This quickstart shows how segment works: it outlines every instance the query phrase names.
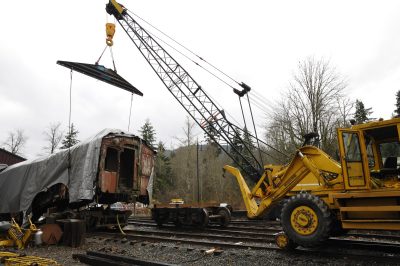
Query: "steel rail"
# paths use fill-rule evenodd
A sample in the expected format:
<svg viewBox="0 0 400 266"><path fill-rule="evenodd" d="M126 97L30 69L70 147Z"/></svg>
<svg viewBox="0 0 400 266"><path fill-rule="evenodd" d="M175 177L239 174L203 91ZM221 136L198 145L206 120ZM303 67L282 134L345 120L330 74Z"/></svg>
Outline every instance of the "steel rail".
<svg viewBox="0 0 400 266"><path fill-rule="evenodd" d="M142 240L152 242L171 242L180 245L185 244L203 246L201 247L212 248L218 247L219 248L242 249L273 251L279 252L285 254L289 254L299 256L313 256L330 258L335 259L342 256L359 262L361 261L370 262L374 260L378 263L395 264L397 265L400 258L397 254L399 250L400 246L396 246L397 252L388 254L388 252L394 252L389 245L385 245L380 249L376 249L376 246L373 246L365 244L361 246L367 247L368 254L360 252L355 249L349 249L341 243L337 243L336 245L323 248L311 249L299 249L287 251L288 250L283 250L269 243L264 243L264 245L260 245L241 243L242 244L229 243L217 241L201 240L165 237L161 236L137 235L128 234L123 237L130 240ZM99 234L91 234L91 236L103 237L115 241L117 239L121 240L121 236L119 234L111 233L103 233Z"/></svg>

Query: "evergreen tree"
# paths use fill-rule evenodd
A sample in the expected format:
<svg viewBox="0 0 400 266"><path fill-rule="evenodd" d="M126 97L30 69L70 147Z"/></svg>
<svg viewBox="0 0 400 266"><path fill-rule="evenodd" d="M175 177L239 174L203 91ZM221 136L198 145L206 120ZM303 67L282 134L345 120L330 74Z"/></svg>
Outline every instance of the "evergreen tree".
<svg viewBox="0 0 400 266"><path fill-rule="evenodd" d="M397 90L396 97L396 101L395 108L396 106L394 113L395 116L400 116L400 89L398 92Z"/></svg>
<svg viewBox="0 0 400 266"><path fill-rule="evenodd" d="M219 134L216 128L214 128L214 126L212 122L211 123L207 123L207 125L205 127L204 139L206 140L208 144L216 144L215 141L216 139L218 142L219 136Z"/></svg>
<svg viewBox="0 0 400 266"><path fill-rule="evenodd" d="M240 154L243 152L243 145L241 140L241 136L239 131L236 131L234 136L232 140L232 145L234 149L232 149L232 154L234 158L234 165L238 167L242 162L242 158Z"/></svg>
<svg viewBox="0 0 400 266"><path fill-rule="evenodd" d="M145 123L138 132L142 135L141 136L148 144L149 145L154 148L155 147L156 137L155 137L156 135L155 131L149 119L146 119Z"/></svg>
<svg viewBox="0 0 400 266"><path fill-rule="evenodd" d="M79 141L77 138L77 134L80 132L74 128L74 124L72 123L69 131L65 136L65 137L62 141L62 145L61 149L66 149L71 147L80 142Z"/></svg>
<svg viewBox="0 0 400 266"><path fill-rule="evenodd" d="M169 188L171 187L173 178L172 177L172 169L170 159L165 152L165 145L160 141L157 148L157 156L155 162L155 182L154 189L158 199L161 200L169 200L167 199L163 199L162 196L166 196Z"/></svg>
<svg viewBox="0 0 400 266"><path fill-rule="evenodd" d="M355 120L357 124L363 123L370 120L369 115L372 114L372 108L365 108L365 107L362 101L356 100L356 104L355 108L354 119Z"/></svg>

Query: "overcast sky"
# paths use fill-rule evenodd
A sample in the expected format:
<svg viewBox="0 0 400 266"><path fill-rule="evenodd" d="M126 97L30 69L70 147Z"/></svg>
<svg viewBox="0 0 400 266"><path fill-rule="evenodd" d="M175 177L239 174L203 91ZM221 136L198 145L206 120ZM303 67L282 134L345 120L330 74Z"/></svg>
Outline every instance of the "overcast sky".
<svg viewBox="0 0 400 266"><path fill-rule="evenodd" d="M347 92L351 98L362 100L367 107L373 107L373 117L389 118L394 109L396 91L400 90L400 1L256 1L216 0L190 1L179 0L121 1L128 9L151 23L237 80L245 82L272 102L279 99L281 92L285 90L298 62L309 56L326 58L348 81ZM45 143L43 132L50 123L61 122L64 131L68 127L70 71L56 64L57 60L92 63L96 61L105 45L105 23L115 21L104 12L107 1L81 0L33 1L21 0L4 4L1 17L0 66L0 147L7 138L8 132L17 129L23 129L28 139L22 154L31 159L40 154ZM131 132L136 134L148 117L157 131L157 138L170 146L176 145L173 137L182 135L182 129L186 115L183 109L168 91L121 28L117 25L113 49L118 73L144 93L144 97L134 96L132 113ZM116 128L127 130L131 95L127 92L78 73L74 72L72 87L72 120L79 131L79 138L83 139L105 128ZM187 60L183 60L182 64L199 84L233 117L240 123L240 111L236 97L228 87L206 75ZM108 50L100 63L112 68ZM256 111L257 125L262 125L263 114Z"/></svg>

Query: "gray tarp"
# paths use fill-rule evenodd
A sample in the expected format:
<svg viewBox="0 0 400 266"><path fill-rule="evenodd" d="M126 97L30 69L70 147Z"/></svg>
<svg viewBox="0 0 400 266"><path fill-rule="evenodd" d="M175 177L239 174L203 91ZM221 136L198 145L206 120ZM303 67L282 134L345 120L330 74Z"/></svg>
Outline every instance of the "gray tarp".
<svg viewBox="0 0 400 266"><path fill-rule="evenodd" d="M105 129L84 141L68 149L60 151L48 156L32 160L28 160L11 166L0 173L0 213L27 211L36 195L40 192L45 190L55 184L62 183L66 185L69 189L69 202L75 202L81 200L93 199L95 193L94 184L98 169L101 142L103 137L111 133L119 134L124 133L119 130ZM68 170L69 160L71 167L69 175Z"/></svg>
<svg viewBox="0 0 400 266"><path fill-rule="evenodd" d="M147 190L149 197L149 201L150 205L152 202L153 190L154 174L155 174L154 171L154 166L151 171L151 175L150 175L148 184L146 190L147 188Z"/></svg>

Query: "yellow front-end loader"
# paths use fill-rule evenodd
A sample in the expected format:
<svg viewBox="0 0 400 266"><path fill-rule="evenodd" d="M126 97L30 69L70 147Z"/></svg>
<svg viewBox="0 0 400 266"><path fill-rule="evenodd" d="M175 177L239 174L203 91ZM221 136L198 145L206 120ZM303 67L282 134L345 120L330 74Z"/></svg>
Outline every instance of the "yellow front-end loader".
<svg viewBox="0 0 400 266"><path fill-rule="evenodd" d="M349 128L338 129L338 139L340 163L318 148L313 146L304 146L298 149L289 164L281 166L275 165L265 165L264 173L251 191L241 173L237 168L225 165L224 170L235 176L238 182L247 211L248 219L261 217L279 203L283 201L283 206L281 212L281 222L284 233L277 236L277 244L283 248L290 248L300 245L306 247L318 246L331 236L336 236L350 229L395 230L400 230L400 173L399 169L400 157L400 145L399 140L400 118L385 121L381 120L353 126Z"/></svg>
<svg viewBox="0 0 400 266"><path fill-rule="evenodd" d="M280 238L282 247L298 245L307 246L318 245L331 236L348 229L365 229L400 230L400 188L398 165L397 161L400 157L399 130L400 118L390 120L371 122L346 129L338 129L340 163L315 146L304 146L298 149L288 165L267 165L263 168L262 156L260 146L261 141L246 130L242 130L229 121L225 113L182 66L132 16L125 7L114 0L110 0L106 7L107 13L113 16L130 38L168 90L212 141L234 161L236 165L240 165L240 170L231 166L224 166L225 171L231 173L237 178L247 210L248 218L260 217L282 201L281 222L285 235ZM233 91L240 99L250 92L251 88L243 82L236 82L238 86ZM250 179L259 181L251 191L241 173ZM253 143L257 143L259 156L253 155ZM251 113L255 133L254 118ZM108 40L112 38L107 32Z"/></svg>

